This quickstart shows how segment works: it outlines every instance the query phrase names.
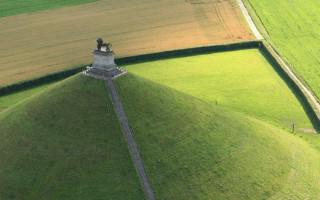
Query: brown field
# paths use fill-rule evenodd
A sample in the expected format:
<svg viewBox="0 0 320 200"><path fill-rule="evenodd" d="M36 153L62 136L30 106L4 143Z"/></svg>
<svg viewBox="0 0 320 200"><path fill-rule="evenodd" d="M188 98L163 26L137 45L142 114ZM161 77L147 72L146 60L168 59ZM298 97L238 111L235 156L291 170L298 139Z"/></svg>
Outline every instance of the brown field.
<svg viewBox="0 0 320 200"><path fill-rule="evenodd" d="M95 39L100 36L111 42L118 57L182 48L213 44L217 44L255 39L234 0L112 0L102 0L95 3L29 14L0 18L0 86L2 86L29 79L77 65L91 62L91 52L95 45Z"/></svg>

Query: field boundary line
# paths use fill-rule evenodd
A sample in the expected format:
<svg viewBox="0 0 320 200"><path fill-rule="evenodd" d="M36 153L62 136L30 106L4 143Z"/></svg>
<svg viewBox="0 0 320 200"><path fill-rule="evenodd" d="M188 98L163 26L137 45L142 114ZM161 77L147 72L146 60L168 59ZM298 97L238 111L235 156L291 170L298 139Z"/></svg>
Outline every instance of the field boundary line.
<svg viewBox="0 0 320 200"><path fill-rule="evenodd" d="M135 141L133 132L131 128L130 127L129 122L122 103L112 79L110 77L106 82L106 87L108 88L108 92L111 97L112 103L114 107L114 109L117 115L123 134L124 135L127 142L127 144L131 157L132 160L136 170L143 190L145 194L147 200L154 200L156 199L152 188L149 179L145 170L144 163L142 158L137 144Z"/></svg>
<svg viewBox="0 0 320 200"><path fill-rule="evenodd" d="M264 39L262 35L255 24L252 18L242 0L235 0L237 1L241 11L242 11L242 13L246 20L252 32L255 36L257 40L262 40Z"/></svg>

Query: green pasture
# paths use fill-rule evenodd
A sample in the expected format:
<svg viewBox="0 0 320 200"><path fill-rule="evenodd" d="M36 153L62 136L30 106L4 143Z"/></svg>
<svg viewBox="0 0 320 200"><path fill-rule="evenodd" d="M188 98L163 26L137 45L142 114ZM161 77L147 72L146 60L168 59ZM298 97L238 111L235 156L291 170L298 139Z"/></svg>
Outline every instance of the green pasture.
<svg viewBox="0 0 320 200"><path fill-rule="evenodd" d="M44 10L52 9L61 7L66 6L78 5L79 4L93 2L98 0L0 0L0 17L2 17L20 14L25 13L29 13Z"/></svg>
<svg viewBox="0 0 320 200"><path fill-rule="evenodd" d="M320 96L320 61L319 57L320 53L319 45L320 37L320 1L314 0L280 0L247 0L261 21L267 33L267 37L274 45L287 62L289 62L294 69L305 81L312 89L319 98Z"/></svg>
<svg viewBox="0 0 320 200"><path fill-rule="evenodd" d="M206 70L208 77L214 78L209 72L207 65L197 65L195 61L203 56L167 61L151 62L128 67L129 75L121 78L116 82L143 158L157 198L163 200L177 200L236 199L240 200L275 199L288 200L299 199L303 200L308 199L313 200L318 198L320 194L320 154L305 141L283 130L238 112L230 111L230 107L224 108L222 99L220 99L221 104L216 105L200 95L185 91L178 88L186 88L192 83L197 86L197 71ZM154 81L151 71L160 66L165 72L155 71L162 80ZM230 62L234 64L239 52L227 53L233 57ZM171 78L175 75L175 79L185 80L178 83L173 83ZM142 77L142 67L150 77ZM211 89L211 93L224 94L220 91ZM292 104L291 96L287 94L288 104ZM252 51L247 51L256 57L259 53ZM193 63L194 69L186 67L189 63ZM212 59L212 63L218 63L217 58ZM307 120L302 113L299 118ZM213 83L207 80L205 85ZM169 67L176 67L173 71ZM174 75L166 72L175 72ZM213 55L207 55L208 59ZM179 68L179 64L184 67ZM188 79L185 74L189 74Z"/></svg>
<svg viewBox="0 0 320 200"><path fill-rule="evenodd" d="M0 113L0 199L9 200L13 199L26 200L45 199L49 200L64 199L71 200L90 199L94 200L107 199L121 200L126 199L139 200L144 199L137 176L129 155L128 150L103 82L77 75L44 90L41 94L31 97L15 106Z"/></svg>
<svg viewBox="0 0 320 200"><path fill-rule="evenodd" d="M175 90L199 99L211 105L217 105L227 109L237 111L272 123L288 130L291 130L293 122L297 129L311 129L312 125L302 105L297 98L294 93L287 84L261 53L258 49L244 50L210 54L163 60L130 65L127 68L129 72L134 75Z"/></svg>

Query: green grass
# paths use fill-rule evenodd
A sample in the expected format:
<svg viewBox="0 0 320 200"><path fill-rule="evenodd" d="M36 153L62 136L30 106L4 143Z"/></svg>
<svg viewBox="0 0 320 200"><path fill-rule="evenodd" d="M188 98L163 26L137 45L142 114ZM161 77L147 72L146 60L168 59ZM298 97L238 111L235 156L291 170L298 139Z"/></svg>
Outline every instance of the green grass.
<svg viewBox="0 0 320 200"><path fill-rule="evenodd" d="M319 151L320 151L320 139L319 135L311 134L298 134L297 136L302 138L306 141L313 147Z"/></svg>
<svg viewBox="0 0 320 200"><path fill-rule="evenodd" d="M43 91L46 91L50 85L54 85L52 84L46 84L44 85L38 86L33 88L27 89L13 93L7 95L1 96L0 97L0 112L1 112L23 101L26 99Z"/></svg>
<svg viewBox="0 0 320 200"><path fill-rule="evenodd" d="M79 4L93 2L98 0L0 0L0 17L10 16L25 13L29 13L44 10L52 9L61 7L66 6L78 5Z"/></svg>
<svg viewBox="0 0 320 200"><path fill-rule="evenodd" d="M319 51L320 31L320 1L312 0L263 0L248 0L264 26L268 34L269 38L276 48L287 61L292 65L294 69L306 82L312 89L319 98L320 96L320 67L319 69L320 62L319 57L320 49Z"/></svg>
<svg viewBox="0 0 320 200"><path fill-rule="evenodd" d="M236 111L241 112L272 123L291 131L293 121L298 129L304 128L308 129L312 127L309 119L300 103L287 85L280 76L256 48L250 50L245 50L211 54L163 60L132 65L126 67L130 73L176 90L191 96L195 97L212 105L217 105Z"/></svg>
<svg viewBox="0 0 320 200"><path fill-rule="evenodd" d="M190 82L197 86L197 76L194 72L202 70L203 65L199 65L197 69L188 68L185 64L196 60L202 56L190 58L155 62L129 67L130 74L117 80L117 85L137 140L157 197L162 200L171 199L179 200L234 199L244 200L271 199L292 200L319 199L320 191L320 154L307 143L291 134L261 121L227 109L220 105L215 105L203 98L196 97L168 86L173 76L186 80L179 83L180 87L188 86ZM172 74L155 71L157 64L168 73L170 66L175 67L176 73ZM153 75L161 78L163 82L153 82L151 71L158 72ZM144 77L140 76L143 72L142 67L149 75L148 80ZM193 77L184 79L186 73ZM176 63L186 66L182 69ZM217 59L213 59L212 63L218 63ZM220 91L211 90L212 94Z"/></svg>
<svg viewBox="0 0 320 200"><path fill-rule="evenodd" d="M61 82L41 93L33 96L15 106L0 113L0 199L15 199L24 200L45 199L49 200L64 199L72 200L89 199L108 199L121 200L126 199L139 200L144 198L135 170L133 166L115 114L103 82L78 75Z"/></svg>

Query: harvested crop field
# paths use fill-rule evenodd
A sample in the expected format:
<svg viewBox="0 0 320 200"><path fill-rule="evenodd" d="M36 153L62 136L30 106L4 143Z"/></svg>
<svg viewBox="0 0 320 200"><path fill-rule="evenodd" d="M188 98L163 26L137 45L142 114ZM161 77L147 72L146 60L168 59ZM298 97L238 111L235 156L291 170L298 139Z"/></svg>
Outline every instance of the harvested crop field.
<svg viewBox="0 0 320 200"><path fill-rule="evenodd" d="M125 0L102 0L98 2L29 14L0 18L0 86L6 85L40 76L74 66L91 62L91 51L95 46L95 39L100 36L105 38L112 43L118 57L182 48L213 44L217 44L250 40L254 38L235 0L165 0L161 1L151 0L135 0L129 2Z"/></svg>

